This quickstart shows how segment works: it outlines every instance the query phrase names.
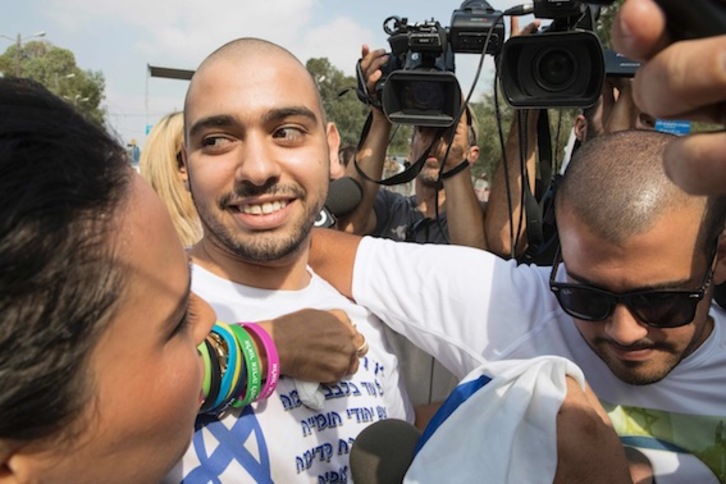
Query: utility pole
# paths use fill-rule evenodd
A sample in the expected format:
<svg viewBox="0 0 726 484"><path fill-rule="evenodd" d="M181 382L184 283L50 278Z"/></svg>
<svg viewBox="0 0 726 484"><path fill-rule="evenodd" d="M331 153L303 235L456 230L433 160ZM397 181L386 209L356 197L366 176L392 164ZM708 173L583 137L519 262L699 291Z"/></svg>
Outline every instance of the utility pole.
<svg viewBox="0 0 726 484"><path fill-rule="evenodd" d="M21 77L21 65L22 55L21 51L22 47L22 38L19 32L16 39L16 72L15 74L17 78Z"/></svg>
<svg viewBox="0 0 726 484"><path fill-rule="evenodd" d="M21 65L22 61L22 44L24 40L28 40L34 38L38 38L43 37L47 34L43 31L41 31L24 38L19 32L15 38L2 34L0 34L0 38L8 39L15 42L16 48L15 58L16 63L15 68L15 77L21 77L22 73L22 69Z"/></svg>

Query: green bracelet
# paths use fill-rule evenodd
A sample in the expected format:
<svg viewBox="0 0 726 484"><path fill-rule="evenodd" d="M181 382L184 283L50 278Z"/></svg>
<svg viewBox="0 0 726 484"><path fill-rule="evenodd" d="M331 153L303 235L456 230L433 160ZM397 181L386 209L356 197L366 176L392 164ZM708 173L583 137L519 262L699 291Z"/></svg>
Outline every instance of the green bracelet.
<svg viewBox="0 0 726 484"><path fill-rule="evenodd" d="M208 396L210 391L211 383L211 363L207 345L203 342L198 346L198 350L203 360L204 366L204 375L202 385L202 390L205 400Z"/></svg>
<svg viewBox="0 0 726 484"><path fill-rule="evenodd" d="M255 401L260 394L262 382L262 376L260 359L253 342L250 336L244 328L236 324L229 325L237 338L241 349L244 355L247 368L247 382L246 391L244 397L237 400L232 406L235 408L241 408Z"/></svg>

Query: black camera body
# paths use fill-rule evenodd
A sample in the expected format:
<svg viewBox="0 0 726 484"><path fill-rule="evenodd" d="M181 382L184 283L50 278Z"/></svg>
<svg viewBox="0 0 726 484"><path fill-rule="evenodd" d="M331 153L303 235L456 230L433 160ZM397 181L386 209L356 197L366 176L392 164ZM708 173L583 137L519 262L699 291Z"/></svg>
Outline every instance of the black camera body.
<svg viewBox="0 0 726 484"><path fill-rule="evenodd" d="M605 71L603 49L599 39L592 31L593 17L590 7L576 0L534 0L535 17L554 19L550 26L542 32L530 36L512 37L504 44L499 65L503 92L508 103L515 108L584 107L593 105L601 94Z"/></svg>
<svg viewBox="0 0 726 484"><path fill-rule="evenodd" d="M605 65L605 72L607 77L619 77L630 78L634 77L637 70L640 66L640 62L630 59L623 55L611 49L606 49L603 54Z"/></svg>
<svg viewBox="0 0 726 484"><path fill-rule="evenodd" d="M455 53L475 53L496 55L500 52L505 33L501 12L497 12L484 0L466 0L452 15L451 26L447 29L434 19L418 24L409 24L407 19L393 16L384 20L384 30L389 36L388 40L391 48L390 60L382 68L383 76L377 87L381 96L381 103L383 111L392 123L437 127L448 127L453 124L462 105L461 89L455 75Z"/></svg>

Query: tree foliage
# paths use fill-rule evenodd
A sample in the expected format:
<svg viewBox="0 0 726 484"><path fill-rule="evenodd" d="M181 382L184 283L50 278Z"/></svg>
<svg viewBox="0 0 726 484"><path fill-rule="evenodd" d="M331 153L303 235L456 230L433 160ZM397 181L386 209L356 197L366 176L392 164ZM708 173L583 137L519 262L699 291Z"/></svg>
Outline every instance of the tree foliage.
<svg viewBox="0 0 726 484"><path fill-rule="evenodd" d="M335 122L341 135L341 146L351 145L357 146L369 109L358 98L355 92L356 86L356 78L352 76L347 76L340 70L333 66L327 58L311 58L306 62L306 67L313 77L320 91L324 108L329 120ZM404 127L395 131L395 135L390 145L390 152L398 154L405 154L408 150L408 141L410 137L411 128Z"/></svg>
<svg viewBox="0 0 726 484"><path fill-rule="evenodd" d="M70 50L57 47L46 41L32 41L21 45L19 53L17 44L11 45L0 57L0 71L6 76L15 75L30 78L42 84L52 92L65 99L90 119L103 126L105 119L105 111L99 106L105 97L105 80L103 74L99 71L83 70L77 66L74 54Z"/></svg>
<svg viewBox="0 0 726 484"><path fill-rule="evenodd" d="M478 163L472 168L474 178L484 175L491 180L493 175L497 168L502 156L502 142L506 142L515 112L504 100L503 95L499 94L499 115L493 94L483 94L480 101L470 104L477 120L477 144L480 149L480 158ZM548 109L551 139L551 147L553 155L553 163L557 169L563 156L563 150L568 140L577 113L576 109ZM499 133L501 125L501 139Z"/></svg>
<svg viewBox="0 0 726 484"><path fill-rule="evenodd" d="M601 7L600 14L596 26L596 32L602 43L604 48L611 48L611 29L615 14L622 4L623 4L624 0L616 0L613 4Z"/></svg>

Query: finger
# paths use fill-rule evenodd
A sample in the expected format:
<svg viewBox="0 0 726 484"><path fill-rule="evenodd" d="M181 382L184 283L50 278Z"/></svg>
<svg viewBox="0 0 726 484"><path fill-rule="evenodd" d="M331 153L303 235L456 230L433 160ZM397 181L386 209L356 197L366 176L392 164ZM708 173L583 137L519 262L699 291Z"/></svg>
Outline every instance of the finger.
<svg viewBox="0 0 726 484"><path fill-rule="evenodd" d="M704 39L679 42L668 47L637 71L635 79L635 101L642 110L657 117L677 117L702 107L726 100L726 35Z"/></svg>
<svg viewBox="0 0 726 484"><path fill-rule="evenodd" d="M358 358L353 358L347 374L349 376L356 374L360 366L360 359Z"/></svg>
<svg viewBox="0 0 726 484"><path fill-rule="evenodd" d="M639 114L632 97L632 89L629 87L623 87L617 100L614 104L607 119L604 121L604 129L606 133L611 133L635 128Z"/></svg>
<svg viewBox="0 0 726 484"><path fill-rule="evenodd" d="M363 339L363 343L362 343L356 347L356 354L358 358L360 358L364 356L368 353L369 349L369 347L367 342L364 337Z"/></svg>
<svg viewBox="0 0 726 484"><path fill-rule="evenodd" d="M669 43L665 17L661 9L651 0L627 0L620 9L613 22L611 32L612 43L614 50L628 57L638 60L647 60Z"/></svg>
<svg viewBox="0 0 726 484"><path fill-rule="evenodd" d="M513 37L519 35L519 19L517 16L513 16L511 17L510 18L510 37Z"/></svg>
<svg viewBox="0 0 726 484"><path fill-rule="evenodd" d="M389 61L389 57L384 50L381 49L376 51L370 56L369 56L371 60L369 66L366 68L370 71L374 71L380 69L382 65Z"/></svg>
<svg viewBox="0 0 726 484"><path fill-rule="evenodd" d="M708 195L726 194L726 159L723 154L726 153L726 132L714 133L693 135L680 138L670 143L666 148L664 154L664 165L666 173L673 181L688 193Z"/></svg>
<svg viewBox="0 0 726 484"><path fill-rule="evenodd" d="M533 34L537 32L542 22L538 20L534 20L536 21L531 22L520 31L519 35L529 35Z"/></svg>
<svg viewBox="0 0 726 484"><path fill-rule="evenodd" d="M367 54L361 58L361 67L364 72L368 73L375 64L375 68L376 69L385 61L381 61L381 58L386 56L386 53L384 49L379 49L367 52Z"/></svg>
<svg viewBox="0 0 726 484"><path fill-rule="evenodd" d="M361 51L361 58L365 58L368 54L370 51L370 47L366 44L362 44Z"/></svg>
<svg viewBox="0 0 726 484"><path fill-rule="evenodd" d="M338 309L332 309L326 311L340 322L350 329L352 334L358 333L355 329L355 325L351 321L348 315L344 310Z"/></svg>

